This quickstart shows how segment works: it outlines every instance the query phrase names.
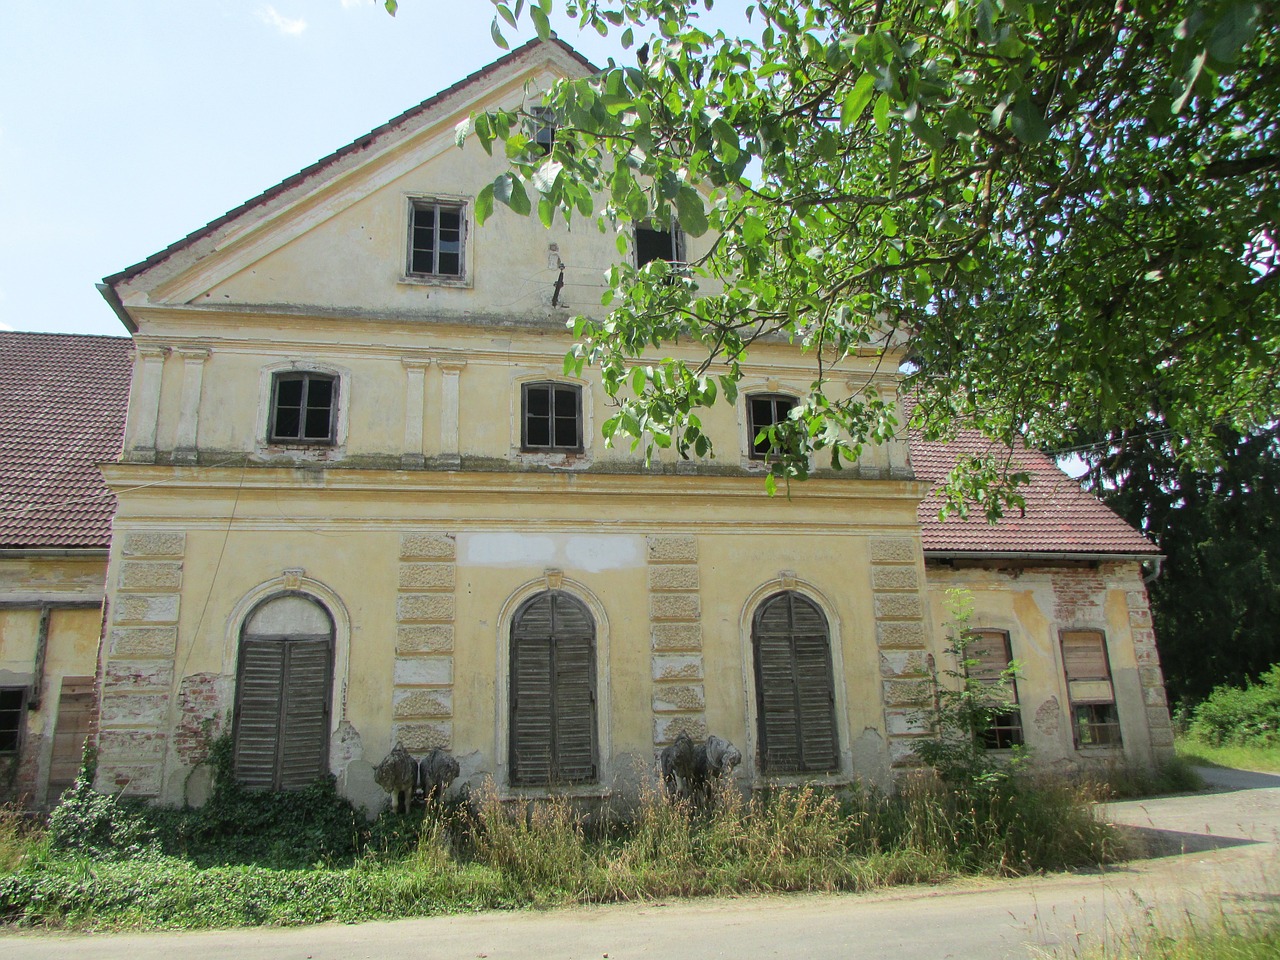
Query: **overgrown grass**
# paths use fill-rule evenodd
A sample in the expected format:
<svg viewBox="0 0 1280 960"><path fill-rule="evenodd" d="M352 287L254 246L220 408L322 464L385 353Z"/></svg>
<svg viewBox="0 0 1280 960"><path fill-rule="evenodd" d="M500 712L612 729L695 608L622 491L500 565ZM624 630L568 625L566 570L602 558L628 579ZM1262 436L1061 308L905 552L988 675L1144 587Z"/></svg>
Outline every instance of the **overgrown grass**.
<svg viewBox="0 0 1280 960"><path fill-rule="evenodd" d="M1157 926L1143 931L1140 935L1072 954L1082 960L1271 960L1280 955L1280 913L1273 909L1263 914L1243 917L1219 916L1207 921L1196 922L1189 920L1174 928Z"/></svg>
<svg viewBox="0 0 1280 960"><path fill-rule="evenodd" d="M1204 789L1205 783L1192 766L1193 761L1179 754L1155 769L1143 764L1123 763L1114 764L1103 769L1090 772L1086 777L1092 789L1100 798L1108 800L1120 800L1179 793L1193 792Z"/></svg>
<svg viewBox="0 0 1280 960"><path fill-rule="evenodd" d="M1177 738L1175 745L1178 756L1189 763L1266 772L1280 773L1280 742L1267 745L1232 743L1216 746L1189 736Z"/></svg>
<svg viewBox="0 0 1280 960"><path fill-rule="evenodd" d="M209 865L213 838L206 835L202 863L172 855L164 814L139 826L133 818L147 813L124 806L94 808L109 820L121 814L129 853L122 859L103 847L70 849L22 840L27 854L0 876L0 919L15 925L82 928L189 928L361 921L479 909L753 892L865 890L891 884L934 881L961 875L1005 876L1119 859L1124 853L1113 830L1094 819L1085 787L1016 778L993 789L949 790L921 779L892 797L872 791L829 792L813 788L788 789L747 799L730 790L708 812L670 804L650 786L631 809L589 810L568 799L516 802L502 800L489 788L470 802L423 817L386 815L359 831L355 849L302 869L252 864Z"/></svg>

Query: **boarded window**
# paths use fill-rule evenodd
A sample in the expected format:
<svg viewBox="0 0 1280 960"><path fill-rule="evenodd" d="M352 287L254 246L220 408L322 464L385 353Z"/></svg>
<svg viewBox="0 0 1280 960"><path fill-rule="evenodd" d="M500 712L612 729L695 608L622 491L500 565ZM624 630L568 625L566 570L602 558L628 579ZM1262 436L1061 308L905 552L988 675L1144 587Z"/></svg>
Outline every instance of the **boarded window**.
<svg viewBox="0 0 1280 960"><path fill-rule="evenodd" d="M753 646L761 763L766 774L787 774L838 770L838 753L829 629L825 616L813 602L794 592L783 592L766 599L756 611L753 624Z"/></svg>
<svg viewBox="0 0 1280 960"><path fill-rule="evenodd" d="M301 789L328 773L328 743L332 665L333 625L326 610L313 600L298 594L281 595L259 606L246 622L240 642L235 724L235 775L243 785L258 789Z"/></svg>
<svg viewBox="0 0 1280 960"><path fill-rule="evenodd" d="M273 382L273 398L270 437L271 442L318 444L333 444L336 434L337 378L332 375L308 372L276 373Z"/></svg>
<svg viewBox="0 0 1280 960"><path fill-rule="evenodd" d="M1062 631L1061 640L1064 669L1072 711L1075 744L1077 748L1092 746L1118 746L1122 744L1121 733L1104 634L1099 630Z"/></svg>
<svg viewBox="0 0 1280 960"><path fill-rule="evenodd" d="M90 677L65 677L62 681L58 705L48 784L48 799L53 801L72 785L81 765L84 743L90 732L90 727L94 714L94 679Z"/></svg>
<svg viewBox="0 0 1280 960"><path fill-rule="evenodd" d="M522 426L521 447L527 451L539 451L582 452L583 443L581 388L576 385L552 382L522 384Z"/></svg>
<svg viewBox="0 0 1280 960"><path fill-rule="evenodd" d="M410 244L408 273L412 276L452 278L461 278L465 275L464 248L465 210L461 203L424 200L413 201L411 211Z"/></svg>
<svg viewBox="0 0 1280 960"><path fill-rule="evenodd" d="M596 779L595 623L586 607L578 599L559 591L547 591L522 604L512 623L510 651L510 759L511 783L518 785L552 785L591 782Z"/></svg>
<svg viewBox="0 0 1280 960"><path fill-rule="evenodd" d="M752 459L767 459L778 450L776 440L766 433L762 437L760 433L777 424L787 421L791 410L796 406L797 400L790 396L770 394L755 394L747 399L748 408L750 455Z"/></svg>
<svg viewBox="0 0 1280 960"><path fill-rule="evenodd" d="M983 734L985 745L990 749L1005 749L1024 744L1024 740L1018 698L1016 679L1011 677L1006 681L1004 677L1012 659L1009 635L1002 631L978 630L969 632L969 642L965 652L968 675L988 687L997 702L1011 708L993 716L991 724Z"/></svg>

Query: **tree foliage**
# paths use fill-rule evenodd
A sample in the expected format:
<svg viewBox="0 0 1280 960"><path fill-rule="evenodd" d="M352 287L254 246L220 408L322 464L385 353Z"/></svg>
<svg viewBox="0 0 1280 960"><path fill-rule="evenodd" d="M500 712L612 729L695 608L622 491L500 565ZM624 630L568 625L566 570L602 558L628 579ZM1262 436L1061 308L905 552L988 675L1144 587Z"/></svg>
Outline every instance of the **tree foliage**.
<svg viewBox="0 0 1280 960"><path fill-rule="evenodd" d="M682 269L620 263L608 274L607 319L577 318L571 366L595 363L620 406L605 435L646 435L687 455L710 450L696 411L732 394L753 345L772 337L799 343L812 361L811 393L783 426L776 475L803 476L812 451L836 467L892 428L888 410L868 392L844 399L842 362L861 352L905 367L918 425L935 437L963 419L1000 438L1053 447L1083 425L1099 433L1139 421L1162 396L1165 422L1192 458L1211 455L1215 428L1247 428L1277 418L1277 224L1280 212L1277 118L1280 37L1270 0L948 0L756 0L747 9L755 36L741 37L701 29L695 0L565 0L562 9L584 29L616 34L635 62L610 62L596 77L560 82L545 97L561 124L550 156L531 148L527 126L514 111L477 115L458 129L460 144L474 133L485 150L504 145L512 166L477 198L481 219L496 201L543 220L593 218L624 241L629 225L674 218L688 235L715 237L709 253ZM495 0L494 40L527 13L540 35L548 37L554 0ZM694 359L678 360L675 341L699 349Z"/></svg>
<svg viewBox="0 0 1280 960"><path fill-rule="evenodd" d="M1200 700L1219 684L1243 685L1280 660L1280 496L1280 425L1241 434L1223 427L1216 430L1217 465L1198 469L1178 454L1179 440L1154 416L1140 426L1115 433L1085 454L1090 464L1090 485L1124 517L1152 537L1166 557L1162 573L1150 586L1157 638L1168 688L1174 700Z"/></svg>

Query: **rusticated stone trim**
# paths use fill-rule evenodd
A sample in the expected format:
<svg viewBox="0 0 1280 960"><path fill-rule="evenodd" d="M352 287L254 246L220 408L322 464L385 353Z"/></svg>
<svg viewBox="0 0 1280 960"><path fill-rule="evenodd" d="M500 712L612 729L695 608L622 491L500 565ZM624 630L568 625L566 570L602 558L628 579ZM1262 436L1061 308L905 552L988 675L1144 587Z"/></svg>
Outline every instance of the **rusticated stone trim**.
<svg viewBox="0 0 1280 960"><path fill-rule="evenodd" d="M453 748L453 704L456 564L456 535L440 531L419 531L401 535L398 580L396 649L392 681L393 743L399 741L411 752L424 752L436 747Z"/></svg>
<svg viewBox="0 0 1280 960"><path fill-rule="evenodd" d="M873 537L869 542L872 592L876 640L879 651L881 694L891 765L898 769L917 764L912 749L913 741L925 733L922 714L931 694L930 682L933 665L927 649L928 631L925 618L926 604L920 545L916 539L905 537Z"/></svg>
<svg viewBox="0 0 1280 960"><path fill-rule="evenodd" d="M178 627L187 535L181 530L150 530L125 532L114 572L117 590L112 605L101 677L98 788L151 798L161 791L166 753L170 739L168 725L175 680Z"/></svg>
<svg viewBox="0 0 1280 960"><path fill-rule="evenodd" d="M1155 639L1148 597L1145 587L1140 584L1125 592L1132 640L1145 707L1152 751L1157 760L1165 761L1173 758L1173 732Z"/></svg>
<svg viewBox="0 0 1280 960"><path fill-rule="evenodd" d="M681 731L696 739L706 738L704 673L700 597L700 574L697 562L697 542L694 536L647 536L649 606L650 610L653 728L654 745L660 747L673 741Z"/></svg>

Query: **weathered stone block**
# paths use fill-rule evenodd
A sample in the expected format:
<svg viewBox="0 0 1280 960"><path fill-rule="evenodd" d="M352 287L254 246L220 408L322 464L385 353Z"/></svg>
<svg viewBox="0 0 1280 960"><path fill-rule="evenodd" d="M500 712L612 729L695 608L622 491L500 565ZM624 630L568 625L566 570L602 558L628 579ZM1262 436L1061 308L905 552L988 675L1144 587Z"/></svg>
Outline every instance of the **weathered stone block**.
<svg viewBox="0 0 1280 960"><path fill-rule="evenodd" d="M418 656L414 657L396 657L394 669L394 684L403 686L445 684L451 684L453 680L453 658L449 656Z"/></svg>
<svg viewBox="0 0 1280 960"><path fill-rule="evenodd" d="M165 720L167 711L168 695L163 693L147 694L113 694L109 690L103 692L101 711L102 726L160 726Z"/></svg>
<svg viewBox="0 0 1280 960"><path fill-rule="evenodd" d="M921 762L914 752L914 738L904 735L889 738L888 750L891 767L913 767L920 766Z"/></svg>
<svg viewBox="0 0 1280 960"><path fill-rule="evenodd" d="M445 533L416 533L401 535L401 557L405 559L426 559L453 560L456 555L456 545L454 535Z"/></svg>
<svg viewBox="0 0 1280 960"><path fill-rule="evenodd" d="M928 702L932 693L931 684L925 680L891 680L883 682L884 700L886 704L916 704Z"/></svg>
<svg viewBox="0 0 1280 960"><path fill-rule="evenodd" d="M919 619L924 615L921 600L918 594L883 594L877 593L874 597L875 617L880 618L911 619Z"/></svg>
<svg viewBox="0 0 1280 960"><path fill-rule="evenodd" d="M705 691L701 684L664 684L654 685L652 699L652 709L656 712L687 712L704 710L706 705Z"/></svg>
<svg viewBox="0 0 1280 960"><path fill-rule="evenodd" d="M133 660L111 659L106 666L104 673L104 691L123 691L134 688L161 688L168 690L172 684L174 671L172 660Z"/></svg>
<svg viewBox="0 0 1280 960"><path fill-rule="evenodd" d="M914 540L907 538L895 538L877 537L870 540L870 550L871 560L875 563L912 563L915 559Z"/></svg>
<svg viewBox="0 0 1280 960"><path fill-rule="evenodd" d="M176 625L167 627L112 627L109 636L109 649L112 657L173 657L176 648L177 634Z"/></svg>
<svg viewBox="0 0 1280 960"><path fill-rule="evenodd" d="M659 562L690 562L697 560L697 545L696 538L691 536L647 536L648 560Z"/></svg>
<svg viewBox="0 0 1280 960"><path fill-rule="evenodd" d="M99 736L99 754L103 762L116 763L125 763L137 761L158 761L163 759L168 737L163 733L154 731L117 729L102 730Z"/></svg>
<svg viewBox="0 0 1280 960"><path fill-rule="evenodd" d="M392 723L392 741L402 743L406 750L416 755L423 754L437 747L452 749L452 721L417 721Z"/></svg>
<svg viewBox="0 0 1280 960"><path fill-rule="evenodd" d="M418 563L401 563L399 569L399 585L401 589L424 590L453 590L455 582L455 566L451 563Z"/></svg>
<svg viewBox="0 0 1280 960"><path fill-rule="evenodd" d="M1139 609L1131 609L1129 613L1129 622L1132 627L1145 628L1149 628L1152 623L1152 616L1149 609L1143 608Z"/></svg>
<svg viewBox="0 0 1280 960"><path fill-rule="evenodd" d="M116 599L114 610L114 622L167 623L176 623L178 619L180 594L149 595L141 594L120 594Z"/></svg>
<svg viewBox="0 0 1280 960"><path fill-rule="evenodd" d="M162 765L158 763L136 763L108 764L100 762L95 784L98 790L108 793L122 793L127 796L156 797L160 791Z"/></svg>
<svg viewBox="0 0 1280 960"><path fill-rule="evenodd" d="M394 694L393 705L393 716L397 719L424 717L435 718L447 718L453 716L452 691L448 689L424 690L398 691Z"/></svg>
<svg viewBox="0 0 1280 960"><path fill-rule="evenodd" d="M454 597L450 594L415 594L403 595L397 598L397 617L400 622L417 620L432 621L453 621L455 614Z"/></svg>
<svg viewBox="0 0 1280 960"><path fill-rule="evenodd" d="M876 624L877 645L884 647L919 647L925 644L926 635L924 623L919 621L913 622L880 622Z"/></svg>
<svg viewBox="0 0 1280 960"><path fill-rule="evenodd" d="M1164 686L1162 684L1157 686L1148 686L1143 688L1143 696L1145 704L1149 706L1156 706L1167 707L1167 698Z"/></svg>
<svg viewBox="0 0 1280 960"><path fill-rule="evenodd" d="M652 626L652 646L655 651L702 650L702 629L699 623L659 623Z"/></svg>
<svg viewBox="0 0 1280 960"><path fill-rule="evenodd" d="M700 618L700 601L698 596L694 594L655 594L650 597L650 614L652 620L673 620L696 621Z"/></svg>
<svg viewBox="0 0 1280 960"><path fill-rule="evenodd" d="M675 655L654 655L652 659L652 676L654 680L703 680L703 661L700 655L683 656Z"/></svg>
<svg viewBox="0 0 1280 960"><path fill-rule="evenodd" d="M650 566L648 576L650 591L692 591L699 589L699 573L696 565L688 564L663 564Z"/></svg>
<svg viewBox="0 0 1280 960"><path fill-rule="evenodd" d="M880 651L880 671L882 677L891 678L924 676L928 674L928 663L926 654L919 650L891 650Z"/></svg>
<svg viewBox="0 0 1280 960"><path fill-rule="evenodd" d="M451 652L454 647L454 625L445 623L438 624L404 625L398 627L396 653L438 653Z"/></svg>
<svg viewBox="0 0 1280 960"><path fill-rule="evenodd" d="M1141 665L1138 670L1140 683L1145 688L1152 688L1163 687L1163 679L1161 671L1158 666L1146 665Z"/></svg>
<svg viewBox="0 0 1280 960"><path fill-rule="evenodd" d="M890 567L874 566L872 570L872 585L875 590L917 590L920 584L918 571L915 566L896 566Z"/></svg>
<svg viewBox="0 0 1280 960"><path fill-rule="evenodd" d="M174 561L126 560L121 565L118 583L121 590L149 590L180 589L182 582L182 563Z"/></svg>
<svg viewBox="0 0 1280 960"><path fill-rule="evenodd" d="M1166 747L1171 748L1174 744L1174 735L1171 727L1164 728L1152 728L1150 732L1150 741L1153 747Z"/></svg>
<svg viewBox="0 0 1280 960"><path fill-rule="evenodd" d="M889 735L893 736L904 735L918 735L928 733L928 725L922 713L918 710L900 709L885 710L886 729Z"/></svg>
<svg viewBox="0 0 1280 960"><path fill-rule="evenodd" d="M687 733L693 740L698 741L705 740L708 735L707 725L704 717L696 715L674 715L654 717L654 746L660 746L672 743L681 732Z"/></svg>
<svg viewBox="0 0 1280 960"><path fill-rule="evenodd" d="M185 534L180 532L135 532L127 535L124 541L123 553L125 557L142 556L157 556L180 557L185 554Z"/></svg>
<svg viewBox="0 0 1280 960"><path fill-rule="evenodd" d="M1167 707L1161 706L1147 705L1146 710L1147 721L1150 729L1165 728L1171 726L1170 716Z"/></svg>

